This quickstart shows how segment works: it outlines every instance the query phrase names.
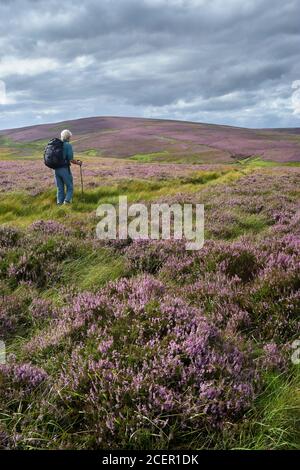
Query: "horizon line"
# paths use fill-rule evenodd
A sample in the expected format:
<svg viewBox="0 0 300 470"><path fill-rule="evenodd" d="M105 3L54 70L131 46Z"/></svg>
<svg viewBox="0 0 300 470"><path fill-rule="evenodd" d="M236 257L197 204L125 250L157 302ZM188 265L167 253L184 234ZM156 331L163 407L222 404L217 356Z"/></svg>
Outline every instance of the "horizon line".
<svg viewBox="0 0 300 470"><path fill-rule="evenodd" d="M36 127L47 126L52 124L57 125L64 123L75 121L91 119L96 119L100 118L105 119L109 118L120 119L132 119L143 120L162 121L186 123L204 125L210 125L214 126L227 127L239 129L260 130L300 129L296 126L290 127L248 127L238 126L227 124L217 124L212 122L192 121L181 119L162 118L158 118L135 116L127 116L105 115L94 115L96 116L81 117L69 119L58 121L49 122L38 124L31 124L23 126L18 127L0 128L0 132L31 128Z"/></svg>

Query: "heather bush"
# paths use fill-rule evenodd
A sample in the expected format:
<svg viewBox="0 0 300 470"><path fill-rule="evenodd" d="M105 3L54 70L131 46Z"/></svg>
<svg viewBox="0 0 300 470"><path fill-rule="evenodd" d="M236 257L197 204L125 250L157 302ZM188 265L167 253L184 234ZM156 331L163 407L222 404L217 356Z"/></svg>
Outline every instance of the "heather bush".
<svg viewBox="0 0 300 470"><path fill-rule="evenodd" d="M169 240L160 240L156 241L148 240L136 240L125 249L125 254L129 269L133 272L146 272L154 275L164 264L167 259L173 254L179 256L185 252L185 247L183 241Z"/></svg>
<svg viewBox="0 0 300 470"><path fill-rule="evenodd" d="M0 339L6 339L10 337L17 332L25 331L29 326L30 322L27 312L27 308L30 301L28 298L23 298L19 296L11 294L12 295L4 295L0 296Z"/></svg>
<svg viewBox="0 0 300 470"><path fill-rule="evenodd" d="M219 269L224 272L230 277L234 277L236 276L244 282L248 282L254 278L261 266L262 258L259 252L255 248L245 241L236 242L226 246L223 246L223 252L217 255L217 261L219 264Z"/></svg>
<svg viewBox="0 0 300 470"><path fill-rule="evenodd" d="M173 254L165 262L161 270L161 276L165 278L173 279L177 282L195 282L201 278L206 272L218 272L223 273L230 278L238 277L243 282L247 282L253 279L262 265L263 258L256 248L248 240L242 240L238 242L227 243L207 240L201 250L195 253L183 253L182 256Z"/></svg>
<svg viewBox="0 0 300 470"><path fill-rule="evenodd" d="M251 291L251 298L252 320L255 327L255 332L256 336L269 340L274 340L279 342L292 340L290 338L298 338L300 333L300 321L299 317L300 305L300 293L299 289L295 291L291 291L285 287L290 280L289 276L285 277L284 281L284 286L282 286L282 277L279 273L275 278L278 282L270 284L264 282L255 286Z"/></svg>
<svg viewBox="0 0 300 470"><path fill-rule="evenodd" d="M0 450L5 450L9 449L10 445L10 438L8 434L4 431L0 431Z"/></svg>
<svg viewBox="0 0 300 470"><path fill-rule="evenodd" d="M248 297L244 295L247 293L247 287L243 285L240 279L236 277L230 278L221 272L206 272L204 276L201 279L194 283L182 286L179 291L181 295L196 305L205 305L205 311L210 313L215 305L220 304L236 304L242 308L247 304Z"/></svg>
<svg viewBox="0 0 300 470"><path fill-rule="evenodd" d="M184 285L188 283L196 282L204 271L203 268L203 263L201 263L202 258L198 256L193 256L189 253L185 253L181 256L177 256L173 252L165 261L162 266L159 272L159 278L167 282L177 283L177 285Z"/></svg>
<svg viewBox="0 0 300 470"><path fill-rule="evenodd" d="M226 211L218 209L214 210L209 212L206 218L206 230L209 235L217 239L230 239L235 237L237 232L239 218L231 211Z"/></svg>
<svg viewBox="0 0 300 470"><path fill-rule="evenodd" d="M55 308L50 300L48 300L40 298L34 298L31 303L30 305L29 312L34 322L40 322L46 320L50 320L58 315L57 308Z"/></svg>
<svg viewBox="0 0 300 470"><path fill-rule="evenodd" d="M251 317L249 313L241 308L237 303L231 303L223 300L223 302L221 301L215 302L214 309L213 307L210 315L214 324L220 328L221 328L228 334L236 335L239 332L246 333L251 327Z"/></svg>
<svg viewBox="0 0 300 470"><path fill-rule="evenodd" d="M158 425L168 433L173 425L183 432L196 427L224 427L227 420L236 420L248 408L254 397L259 384L253 353L247 347L225 338L219 329L208 321L200 310L191 306L182 299L167 294L163 284L147 276L131 280L124 279L108 286L100 295L76 298L70 311L74 312L72 331L68 330L68 334L72 334L78 326L78 314L85 319L85 333L88 337L88 343L96 348L88 353L83 344L83 335L76 337L78 348L64 368L57 386L61 400L56 411L56 419L64 419L64 407L71 404L83 412L84 419L83 428L93 429L94 445L115 446L127 443L131 435L138 437L140 432L153 431ZM56 328L58 333L63 328L59 320Z"/></svg>
<svg viewBox="0 0 300 470"><path fill-rule="evenodd" d="M11 227L0 226L0 249L2 248L13 247L18 241L20 239L21 235L20 231L17 230Z"/></svg>
<svg viewBox="0 0 300 470"><path fill-rule="evenodd" d="M10 400L18 402L18 400L29 399L29 395L33 392L47 380L48 376L47 374L43 369L36 367L29 363L17 364L9 363L4 365L0 365L0 397L5 400Z"/></svg>
<svg viewBox="0 0 300 470"><path fill-rule="evenodd" d="M203 311L182 298L170 293L165 284L148 275L132 279L124 279L111 283L97 294L84 293L76 297L69 307L65 307L53 321L47 333L40 334L27 344L31 357L50 347L59 346L70 352L70 358L62 367L59 378L54 384L59 396L54 405L43 404L45 414L54 413L53 418L62 426L70 426L70 419L83 433L90 429L89 446L121 447L138 441L143 433L152 434L158 425L168 436L174 426L179 434L194 429L222 429L239 420L252 403L261 386L258 364L263 364L266 369L282 365L277 355L268 349L257 363L257 353L237 332L249 326L248 313L225 304L226 314L220 306L221 321L216 311L208 318ZM71 415L65 414L66 407L74 409Z"/></svg>
<svg viewBox="0 0 300 470"><path fill-rule="evenodd" d="M106 240L98 240L94 241L94 246L96 249L100 246L108 247L113 249L117 252L121 251L122 252L130 245L132 244L133 240L129 237L125 239L124 239ZM129 265L130 267L131 263L129 260ZM130 259L130 255L129 253L129 257Z"/></svg>
<svg viewBox="0 0 300 470"><path fill-rule="evenodd" d="M269 370L273 368L276 370L283 370L286 365L286 358L284 354L284 351L280 351L280 349L276 343L272 342L273 343L266 343L263 348L264 354L262 357L261 364L262 368L265 368Z"/></svg>
<svg viewBox="0 0 300 470"><path fill-rule="evenodd" d="M20 434L21 433L14 432L14 434L9 434L4 430L0 430L0 450L11 450L17 448L17 442L23 438Z"/></svg>
<svg viewBox="0 0 300 470"><path fill-rule="evenodd" d="M23 281L35 284L39 287L45 286L48 283L57 282L59 274L59 263L67 259L75 256L78 251L77 246L73 241L56 238L50 238L44 241L37 240L33 240L29 237L26 241L26 249L21 251L15 252L13 260L8 266L6 261L2 269L12 284L17 284ZM8 253L7 259L11 258Z"/></svg>
<svg viewBox="0 0 300 470"><path fill-rule="evenodd" d="M28 228L34 231L42 233L46 235L63 235L67 236L71 234L71 230L69 228L62 224L54 220L37 220Z"/></svg>

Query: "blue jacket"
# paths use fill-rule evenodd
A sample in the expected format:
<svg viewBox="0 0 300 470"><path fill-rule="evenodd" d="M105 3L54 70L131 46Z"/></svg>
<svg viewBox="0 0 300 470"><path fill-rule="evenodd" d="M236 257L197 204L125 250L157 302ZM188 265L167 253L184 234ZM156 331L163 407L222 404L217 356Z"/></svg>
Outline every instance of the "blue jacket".
<svg viewBox="0 0 300 470"><path fill-rule="evenodd" d="M70 162L70 160L73 160L73 150L72 146L69 142L65 141L63 143L63 147L64 157L66 161Z"/></svg>

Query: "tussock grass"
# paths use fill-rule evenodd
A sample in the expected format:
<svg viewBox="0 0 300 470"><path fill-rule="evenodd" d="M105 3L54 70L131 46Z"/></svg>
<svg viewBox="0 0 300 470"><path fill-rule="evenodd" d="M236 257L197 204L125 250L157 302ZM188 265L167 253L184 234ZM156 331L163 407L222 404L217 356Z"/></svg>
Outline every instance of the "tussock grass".
<svg viewBox="0 0 300 470"><path fill-rule="evenodd" d="M249 411L243 432L239 436L240 442L240 446L234 448L261 450L275 450L300 449L300 372L299 367L295 366L289 375L284 374L278 375L272 374L266 377L266 386L260 397L257 399L256 406L254 410Z"/></svg>
<svg viewBox="0 0 300 470"><path fill-rule="evenodd" d="M114 280L126 274L123 261L121 257L115 255L111 250L103 248L99 248L87 254L83 254L79 259L68 261L62 264L62 273L61 282L67 285L70 283L75 285L80 289L94 291L100 288L107 282L111 280Z"/></svg>

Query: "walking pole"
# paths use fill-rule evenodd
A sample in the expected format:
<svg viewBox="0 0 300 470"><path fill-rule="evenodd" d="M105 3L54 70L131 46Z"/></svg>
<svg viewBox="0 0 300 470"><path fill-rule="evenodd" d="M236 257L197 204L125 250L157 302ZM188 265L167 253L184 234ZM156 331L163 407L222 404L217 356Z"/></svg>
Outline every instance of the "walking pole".
<svg viewBox="0 0 300 470"><path fill-rule="evenodd" d="M82 162L80 165L80 169L81 183L81 193L83 196L83 184L82 169Z"/></svg>

